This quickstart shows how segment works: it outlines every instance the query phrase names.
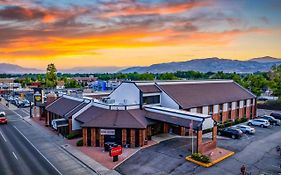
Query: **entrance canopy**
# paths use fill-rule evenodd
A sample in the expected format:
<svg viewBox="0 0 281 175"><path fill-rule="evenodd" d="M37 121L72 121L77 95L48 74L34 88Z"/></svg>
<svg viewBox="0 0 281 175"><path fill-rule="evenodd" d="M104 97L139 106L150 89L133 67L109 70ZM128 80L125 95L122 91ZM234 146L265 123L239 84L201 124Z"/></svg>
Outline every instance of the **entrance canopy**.
<svg viewBox="0 0 281 175"><path fill-rule="evenodd" d="M184 127L191 128L191 127L196 130L201 129L203 130L211 128L214 126L214 121L210 115L195 113L188 112L186 111L173 109L164 107L156 106L145 106L145 110L147 111L146 115L146 119L147 118L164 122L173 124Z"/></svg>

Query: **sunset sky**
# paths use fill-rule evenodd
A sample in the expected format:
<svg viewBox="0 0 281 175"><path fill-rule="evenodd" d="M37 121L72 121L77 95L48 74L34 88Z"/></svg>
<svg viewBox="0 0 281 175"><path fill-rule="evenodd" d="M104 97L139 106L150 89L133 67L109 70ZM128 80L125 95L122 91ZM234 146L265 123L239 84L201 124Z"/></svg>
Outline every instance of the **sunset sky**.
<svg viewBox="0 0 281 175"><path fill-rule="evenodd" d="M9 63L16 64L26 67L45 68L48 63L55 63L59 69L88 66L116 66L120 67L137 66L143 66L157 63L188 60L196 58L217 57L243 60L244 59L269 55L275 57L281 58L281 0L208 0L204 1L182 0L51 0L0 0L0 63Z"/></svg>

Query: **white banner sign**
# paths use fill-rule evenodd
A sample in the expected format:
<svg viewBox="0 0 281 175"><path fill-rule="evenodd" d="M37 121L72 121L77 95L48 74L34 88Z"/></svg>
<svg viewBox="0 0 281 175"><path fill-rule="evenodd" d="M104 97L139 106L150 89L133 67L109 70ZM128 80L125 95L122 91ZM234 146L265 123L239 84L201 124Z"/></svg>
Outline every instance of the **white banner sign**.
<svg viewBox="0 0 281 175"><path fill-rule="evenodd" d="M101 135L115 135L115 130L113 129L101 129L100 132Z"/></svg>

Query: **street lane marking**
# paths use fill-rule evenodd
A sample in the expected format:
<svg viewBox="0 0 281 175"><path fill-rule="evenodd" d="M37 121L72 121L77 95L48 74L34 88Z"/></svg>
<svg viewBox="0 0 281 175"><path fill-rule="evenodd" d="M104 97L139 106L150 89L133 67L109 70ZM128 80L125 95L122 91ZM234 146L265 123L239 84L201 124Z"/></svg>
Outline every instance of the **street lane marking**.
<svg viewBox="0 0 281 175"><path fill-rule="evenodd" d="M2 105L2 106L6 108L17 115L21 118L23 118L21 115L14 111L10 109L6 106Z"/></svg>
<svg viewBox="0 0 281 175"><path fill-rule="evenodd" d="M2 132L0 130L0 135L1 135L5 142L7 142L7 141Z"/></svg>
<svg viewBox="0 0 281 175"><path fill-rule="evenodd" d="M40 155L55 169L60 175L62 175L62 173L48 160L35 146L30 142L32 141L29 141L25 135L15 126L13 126L25 139Z"/></svg>
<svg viewBox="0 0 281 175"><path fill-rule="evenodd" d="M16 156L15 152L12 152L15 158L18 160L17 156Z"/></svg>

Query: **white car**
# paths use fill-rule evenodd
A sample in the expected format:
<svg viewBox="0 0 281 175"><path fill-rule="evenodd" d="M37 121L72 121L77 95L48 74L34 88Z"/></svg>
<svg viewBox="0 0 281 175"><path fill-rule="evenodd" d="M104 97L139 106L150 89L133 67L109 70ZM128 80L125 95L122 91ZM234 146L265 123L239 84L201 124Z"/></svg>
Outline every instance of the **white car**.
<svg viewBox="0 0 281 175"><path fill-rule="evenodd" d="M6 113L4 111L0 111L0 117L2 117L6 116Z"/></svg>
<svg viewBox="0 0 281 175"><path fill-rule="evenodd" d="M249 120L248 123L249 126L254 125L255 126L259 126L263 128L266 127L270 126L270 124L268 120L264 119L252 119L254 120Z"/></svg>
<svg viewBox="0 0 281 175"><path fill-rule="evenodd" d="M248 134L254 134L255 132L255 128L245 125L239 125L235 126L232 127L234 127L241 130L243 133Z"/></svg>

